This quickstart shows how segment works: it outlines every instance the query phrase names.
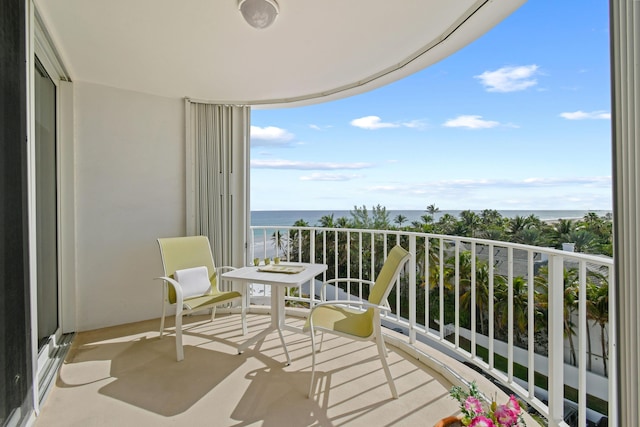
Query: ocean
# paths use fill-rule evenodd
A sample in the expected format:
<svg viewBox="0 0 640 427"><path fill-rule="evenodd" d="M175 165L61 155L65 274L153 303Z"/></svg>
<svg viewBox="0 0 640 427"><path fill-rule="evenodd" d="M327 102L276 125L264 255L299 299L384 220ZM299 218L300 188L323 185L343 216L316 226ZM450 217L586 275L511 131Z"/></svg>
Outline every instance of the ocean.
<svg viewBox="0 0 640 427"><path fill-rule="evenodd" d="M323 216L334 214L334 221L341 217L351 218L350 210L296 210L294 211L251 211L251 226L291 226L297 221L302 219L312 226L318 225L320 220ZM582 218L587 212L596 212L600 217L612 212L605 210L497 210L501 215L508 218L512 218L517 216L526 217L532 214L544 221L563 219L575 219ZM407 225L414 221L419 220L422 215L426 214L426 211L420 210L388 210L390 220L392 224L395 217L400 214L406 217L407 221L403 225ZM434 215L434 221L436 221L443 215L448 213L458 218L461 210L442 210ZM473 211L480 215L482 211Z"/></svg>

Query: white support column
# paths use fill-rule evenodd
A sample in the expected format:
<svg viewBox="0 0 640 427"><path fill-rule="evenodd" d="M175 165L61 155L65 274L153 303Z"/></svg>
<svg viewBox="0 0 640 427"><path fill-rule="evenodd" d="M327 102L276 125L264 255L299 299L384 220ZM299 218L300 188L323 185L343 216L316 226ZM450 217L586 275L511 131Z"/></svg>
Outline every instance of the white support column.
<svg viewBox="0 0 640 427"><path fill-rule="evenodd" d="M640 425L640 396L638 379L640 375L640 318L636 315L640 304L640 264L638 260L640 256L640 157L640 81L640 0L610 0L610 13L612 102L613 168L615 267L615 319L617 351L617 370L609 373L619 380L617 390L612 390L613 396L617 391L617 408L610 405L609 425L631 426Z"/></svg>
<svg viewBox="0 0 640 427"><path fill-rule="evenodd" d="M564 266L563 257L559 255L554 255L549 258L548 279L548 370L548 385L549 425L560 425L563 419L564 403L564 351L563 340L564 324Z"/></svg>

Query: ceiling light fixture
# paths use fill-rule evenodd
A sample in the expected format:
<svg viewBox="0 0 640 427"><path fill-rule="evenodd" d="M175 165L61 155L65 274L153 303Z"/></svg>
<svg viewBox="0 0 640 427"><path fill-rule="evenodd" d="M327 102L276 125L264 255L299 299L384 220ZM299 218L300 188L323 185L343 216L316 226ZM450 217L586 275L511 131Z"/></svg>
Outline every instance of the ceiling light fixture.
<svg viewBox="0 0 640 427"><path fill-rule="evenodd" d="M277 2L274 0L239 0L238 7L247 23L253 27L258 29L262 29L266 28L272 24L276 18L279 12L279 8Z"/></svg>

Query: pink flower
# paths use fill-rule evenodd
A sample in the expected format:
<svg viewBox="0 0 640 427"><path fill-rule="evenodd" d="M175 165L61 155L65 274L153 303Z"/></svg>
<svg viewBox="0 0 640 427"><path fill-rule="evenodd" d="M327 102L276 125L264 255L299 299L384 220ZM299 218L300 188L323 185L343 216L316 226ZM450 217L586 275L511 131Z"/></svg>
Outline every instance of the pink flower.
<svg viewBox="0 0 640 427"><path fill-rule="evenodd" d="M511 409L515 410L516 414L519 414L521 411L520 405L514 395L511 395L508 402L507 403L507 407L511 408Z"/></svg>
<svg viewBox="0 0 640 427"><path fill-rule="evenodd" d="M498 423L503 426L512 426L517 423L518 419L518 413L515 409L511 408L506 405L500 405L495 409L494 414L495 418Z"/></svg>
<svg viewBox="0 0 640 427"><path fill-rule="evenodd" d="M483 409L481 403L477 398L470 396L465 400L464 405L465 409L476 414L480 414L483 413Z"/></svg>
<svg viewBox="0 0 640 427"><path fill-rule="evenodd" d="M491 419L484 416L478 416L474 418L473 418L472 422L469 425L469 427L496 427L492 420Z"/></svg>

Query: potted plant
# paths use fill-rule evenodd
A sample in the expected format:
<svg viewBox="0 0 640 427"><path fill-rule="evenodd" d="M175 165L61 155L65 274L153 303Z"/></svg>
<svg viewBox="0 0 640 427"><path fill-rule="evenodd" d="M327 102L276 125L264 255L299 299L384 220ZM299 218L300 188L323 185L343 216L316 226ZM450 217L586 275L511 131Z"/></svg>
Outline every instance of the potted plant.
<svg viewBox="0 0 640 427"><path fill-rule="evenodd" d="M497 404L495 397L489 402L479 390L474 380L470 385L468 391L458 386L453 386L450 392L451 397L458 401L460 405L461 415L443 418L434 427L441 427L452 426L457 422L464 426L475 427L519 427L526 426L522 417L522 410L518 401L512 394L505 404Z"/></svg>

